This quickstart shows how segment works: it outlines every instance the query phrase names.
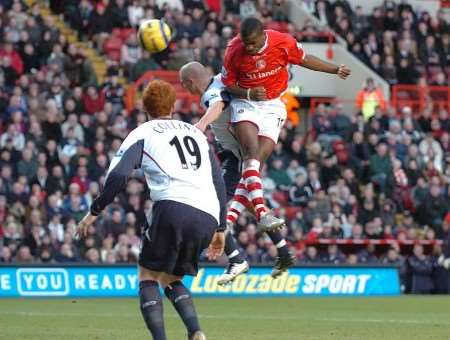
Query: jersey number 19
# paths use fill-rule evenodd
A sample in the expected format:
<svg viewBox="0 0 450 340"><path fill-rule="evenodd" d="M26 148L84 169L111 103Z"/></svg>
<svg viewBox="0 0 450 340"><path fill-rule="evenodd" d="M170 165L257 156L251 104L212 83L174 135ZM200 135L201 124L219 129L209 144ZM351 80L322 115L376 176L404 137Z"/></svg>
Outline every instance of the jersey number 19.
<svg viewBox="0 0 450 340"><path fill-rule="evenodd" d="M177 136L175 136L169 143L170 145L175 147L179 157L183 169L188 169L189 167L186 158L184 148L191 157L194 162L190 161L190 164L193 170L197 170L201 164L201 153L198 145L194 138L190 136L185 136L183 139L184 149Z"/></svg>

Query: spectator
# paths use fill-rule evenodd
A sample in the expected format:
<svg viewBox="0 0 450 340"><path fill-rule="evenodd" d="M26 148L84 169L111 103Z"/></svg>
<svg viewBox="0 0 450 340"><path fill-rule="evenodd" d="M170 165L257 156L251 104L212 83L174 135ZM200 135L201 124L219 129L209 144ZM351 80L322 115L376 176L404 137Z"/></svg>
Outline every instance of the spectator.
<svg viewBox="0 0 450 340"><path fill-rule="evenodd" d="M100 49L108 36L112 32L113 26L113 21L111 15L111 13L106 11L105 5L102 3L98 3L95 8L95 10L91 13L89 17L88 24L89 33L92 38L96 43L97 48Z"/></svg>
<svg viewBox="0 0 450 340"><path fill-rule="evenodd" d="M384 143L380 143L377 147L377 153L371 157L369 162L370 170L371 181L376 184L379 188L381 192L385 192L386 189L392 181L392 167L390 158L387 152L387 145Z"/></svg>
<svg viewBox="0 0 450 340"><path fill-rule="evenodd" d="M415 245L413 251L413 256L410 257L408 262L410 267L412 278L412 282L411 293L416 294L423 294L430 293L433 289L433 284L431 274L432 276L433 266L432 262L430 258L424 254L423 247L422 245Z"/></svg>
<svg viewBox="0 0 450 340"><path fill-rule="evenodd" d="M375 87L375 83L372 78L368 78L365 83L364 88L359 91L356 98L356 106L362 113L366 121L374 115L375 108L379 106L382 110L386 110L386 103L381 89Z"/></svg>
<svg viewBox="0 0 450 340"><path fill-rule="evenodd" d="M328 248L327 252L322 259L323 262L336 265L345 263L345 258L337 246L338 245L329 245Z"/></svg>
<svg viewBox="0 0 450 340"><path fill-rule="evenodd" d="M441 188L437 185L432 185L427 196L419 207L420 214L421 218L421 222L432 227L436 230L438 230L442 224L444 218L446 213L450 210L448 203L441 194Z"/></svg>
<svg viewBox="0 0 450 340"><path fill-rule="evenodd" d="M313 195L311 188L307 184L306 178L305 174L301 173L296 176L294 185L290 187L289 192L289 200L291 204L299 205L305 207L310 199Z"/></svg>

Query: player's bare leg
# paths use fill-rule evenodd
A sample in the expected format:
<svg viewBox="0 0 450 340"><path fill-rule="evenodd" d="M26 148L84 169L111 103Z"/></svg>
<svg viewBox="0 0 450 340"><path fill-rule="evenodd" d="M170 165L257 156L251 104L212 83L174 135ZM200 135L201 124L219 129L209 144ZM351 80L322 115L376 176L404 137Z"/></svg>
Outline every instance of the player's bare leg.
<svg viewBox="0 0 450 340"><path fill-rule="evenodd" d="M278 254L275 265L273 269L271 274L274 278L279 276L295 263L295 257L290 254L287 244L280 231L278 230L266 232L273 243L277 248ZM261 164L265 164L265 163L273 151L275 144L271 139L263 137L259 137L259 159L261 160Z"/></svg>
<svg viewBox="0 0 450 340"><path fill-rule="evenodd" d="M242 175L243 181L247 190L249 200L252 204L255 210L255 214L259 228L263 231L277 230L284 225L284 220L275 217L271 211L266 207L263 195L262 181L260 174L259 148L258 135L258 127L253 123L246 121L242 121L234 124L234 130L241 146L244 154L243 170Z"/></svg>
<svg viewBox="0 0 450 340"><path fill-rule="evenodd" d="M143 267L139 266L139 285L140 307L141 312L148 329L151 333L154 340L165 340L167 339L164 326L163 307L162 298L160 293L159 280L162 273L149 270Z"/></svg>

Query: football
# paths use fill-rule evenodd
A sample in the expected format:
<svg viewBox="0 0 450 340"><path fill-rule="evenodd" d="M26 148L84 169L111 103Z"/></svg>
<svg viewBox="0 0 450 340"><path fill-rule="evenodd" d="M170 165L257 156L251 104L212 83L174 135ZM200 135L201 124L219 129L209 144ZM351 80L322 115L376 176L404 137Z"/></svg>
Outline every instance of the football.
<svg viewBox="0 0 450 340"><path fill-rule="evenodd" d="M171 29L164 21L156 19L151 19L149 20L145 20L140 23L138 31L138 39L143 49L148 51L153 54L160 52L166 49L170 43L171 37Z"/></svg>

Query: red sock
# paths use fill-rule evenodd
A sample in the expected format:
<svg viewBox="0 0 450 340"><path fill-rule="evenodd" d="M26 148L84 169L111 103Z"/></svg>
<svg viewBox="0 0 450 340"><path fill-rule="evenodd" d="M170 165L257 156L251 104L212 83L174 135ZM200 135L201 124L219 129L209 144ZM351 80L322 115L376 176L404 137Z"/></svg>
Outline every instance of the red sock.
<svg viewBox="0 0 450 340"><path fill-rule="evenodd" d="M237 220L239 216L243 211L249 207L250 203L248 196L248 192L247 192L243 178L242 177L236 188L236 190L227 213L227 222L234 224Z"/></svg>
<svg viewBox="0 0 450 340"><path fill-rule="evenodd" d="M258 222L260 219L262 214L266 213L267 209L265 205L263 194L262 182L259 170L260 166L260 162L255 159L250 159L245 162L243 173L243 178L245 181L246 187L248 194L249 199L254 207L257 220Z"/></svg>

